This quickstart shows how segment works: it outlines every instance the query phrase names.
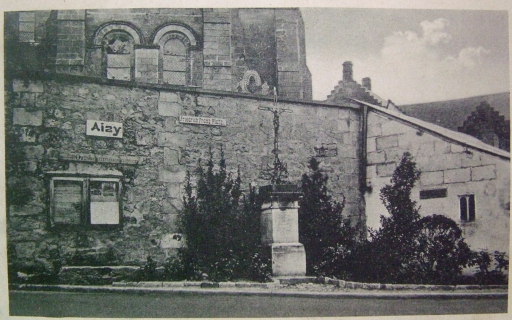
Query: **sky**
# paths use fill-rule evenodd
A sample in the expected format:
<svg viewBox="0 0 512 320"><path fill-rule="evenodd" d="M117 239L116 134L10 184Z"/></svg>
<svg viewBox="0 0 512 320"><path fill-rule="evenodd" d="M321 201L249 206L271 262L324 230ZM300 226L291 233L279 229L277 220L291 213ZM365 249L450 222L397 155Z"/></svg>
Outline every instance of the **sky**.
<svg viewBox="0 0 512 320"><path fill-rule="evenodd" d="M306 34L306 61L312 75L313 87L313 99L324 100L342 78L342 65L344 61L352 61L353 65L354 80L360 83L362 78L370 76L372 83L372 91L384 99L391 99L395 104L400 105L462 98L486 94L510 91L509 58L508 12L496 10L457 10L379 9L317 8L301 8Z"/></svg>

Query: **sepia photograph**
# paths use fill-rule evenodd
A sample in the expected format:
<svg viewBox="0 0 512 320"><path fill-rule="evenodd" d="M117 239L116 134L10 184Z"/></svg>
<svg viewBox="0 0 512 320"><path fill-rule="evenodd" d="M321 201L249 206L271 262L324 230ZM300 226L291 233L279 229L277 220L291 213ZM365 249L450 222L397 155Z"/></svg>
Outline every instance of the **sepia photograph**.
<svg viewBox="0 0 512 320"><path fill-rule="evenodd" d="M0 317L153 318L258 318L419 316L429 318L507 319L509 304L510 203L510 2L455 1L448 6L439 3L405 6L403 2L347 1L253 3L191 2L69 2L57 0L42 4L2 4L3 34L3 155L0 236L2 297Z"/></svg>

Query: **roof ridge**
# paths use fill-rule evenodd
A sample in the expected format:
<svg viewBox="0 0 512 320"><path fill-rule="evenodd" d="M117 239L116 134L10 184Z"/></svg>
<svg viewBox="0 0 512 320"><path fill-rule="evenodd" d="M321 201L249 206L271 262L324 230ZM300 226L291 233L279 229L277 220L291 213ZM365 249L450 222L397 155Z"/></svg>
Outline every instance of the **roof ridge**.
<svg viewBox="0 0 512 320"><path fill-rule="evenodd" d="M349 99L370 107L379 112L384 113L389 116L403 121L405 122L432 132L445 138L458 143L469 146L478 150L504 158L510 159L510 153L504 150L485 143L470 135L443 127L423 120L390 110L362 101L351 98Z"/></svg>

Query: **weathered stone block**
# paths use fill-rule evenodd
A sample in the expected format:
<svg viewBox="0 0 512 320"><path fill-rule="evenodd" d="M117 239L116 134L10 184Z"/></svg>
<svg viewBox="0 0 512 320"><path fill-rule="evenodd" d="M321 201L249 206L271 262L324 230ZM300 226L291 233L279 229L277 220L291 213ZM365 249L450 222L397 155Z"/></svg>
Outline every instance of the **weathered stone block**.
<svg viewBox="0 0 512 320"><path fill-rule="evenodd" d="M451 144L445 141L441 140L438 140L434 141L434 152L437 154L451 153Z"/></svg>
<svg viewBox="0 0 512 320"><path fill-rule="evenodd" d="M159 169L159 181L166 182L179 183L183 182L186 176L186 172L182 171L183 172L173 172L163 169Z"/></svg>
<svg viewBox="0 0 512 320"><path fill-rule="evenodd" d="M158 138L158 145L160 146L164 146L179 147L177 146L185 147L187 144L187 139L186 135L183 135L175 134L167 132L162 132L164 133L159 133Z"/></svg>
<svg viewBox="0 0 512 320"><path fill-rule="evenodd" d="M143 146L152 145L154 141L153 135L148 131L146 130L142 130L140 131L136 131L136 135L135 133L136 139L136 144L140 146Z"/></svg>
<svg viewBox="0 0 512 320"><path fill-rule="evenodd" d="M464 148L465 149L463 146L455 144L451 144L451 152L454 153L460 153L464 152Z"/></svg>
<svg viewBox="0 0 512 320"><path fill-rule="evenodd" d="M430 141L426 141L421 144L421 148L418 149L418 156L430 156L434 154L435 150L435 146L434 142Z"/></svg>
<svg viewBox="0 0 512 320"><path fill-rule="evenodd" d="M179 165L180 156L180 152L179 150L171 149L167 147L165 147L164 150L164 164L166 167L174 165Z"/></svg>
<svg viewBox="0 0 512 320"><path fill-rule="evenodd" d="M306 259L304 246L299 243L276 243L272 245L272 272L273 276L305 276L306 272Z"/></svg>
<svg viewBox="0 0 512 320"><path fill-rule="evenodd" d="M14 245L15 249L16 257L19 259L30 259L34 257L36 246L35 242L20 242L22 243L17 243Z"/></svg>
<svg viewBox="0 0 512 320"><path fill-rule="evenodd" d="M443 171L436 171L432 172L422 172L421 175L421 181L422 185L436 185L443 184L444 180L444 176Z"/></svg>
<svg viewBox="0 0 512 320"><path fill-rule="evenodd" d="M41 159L44 154L44 147L42 146L26 146L25 148L24 146L25 158L28 159Z"/></svg>
<svg viewBox="0 0 512 320"><path fill-rule="evenodd" d="M346 132L350 131L351 122L349 119L345 119L343 120L338 120L337 122L338 126L337 127L338 131L342 132Z"/></svg>
<svg viewBox="0 0 512 320"><path fill-rule="evenodd" d="M160 100L158 103L158 111L161 116L171 116L176 117L180 116L182 108L180 104L175 102L169 102Z"/></svg>
<svg viewBox="0 0 512 320"><path fill-rule="evenodd" d="M396 163L394 162L390 162L392 163L377 164L376 168L377 170L377 175L383 177L387 176L391 176L396 168Z"/></svg>
<svg viewBox="0 0 512 320"><path fill-rule="evenodd" d="M398 135L390 135L392 136L387 136L377 137L376 140L377 150L383 150L398 146Z"/></svg>
<svg viewBox="0 0 512 320"><path fill-rule="evenodd" d="M447 169L454 169L462 167L461 154L441 154L439 155L433 155L429 157L425 157L421 158L421 168L425 171L437 171Z"/></svg>
<svg viewBox="0 0 512 320"><path fill-rule="evenodd" d="M381 124L382 131L382 135L385 136L397 134L408 133L412 132L412 128L399 122L390 120Z"/></svg>
<svg viewBox="0 0 512 320"><path fill-rule="evenodd" d="M386 157L386 161L389 162L399 162L403 156L404 152L404 150L402 149L390 149L385 151ZM382 152L384 152L383 150Z"/></svg>
<svg viewBox="0 0 512 320"><path fill-rule="evenodd" d="M22 108L14 108L13 111L13 125L34 126L41 126L43 123L43 118L42 111L35 111L29 110Z"/></svg>
<svg viewBox="0 0 512 320"><path fill-rule="evenodd" d="M18 138L18 141L24 143L32 143L36 142L37 138L37 131L32 127L19 127L14 129Z"/></svg>
<svg viewBox="0 0 512 320"><path fill-rule="evenodd" d="M179 102L179 98L178 94L170 92L167 92L161 91L159 97L159 101L174 102Z"/></svg>
<svg viewBox="0 0 512 320"><path fill-rule="evenodd" d="M179 248L183 247L185 242L182 235L178 233L175 233L171 234L164 234L161 239L160 243L160 247L165 249L170 248Z"/></svg>
<svg viewBox="0 0 512 320"><path fill-rule="evenodd" d="M386 155L384 151L379 151L381 152L369 152L367 158L368 165L369 164L373 164L382 163L386 161Z"/></svg>
<svg viewBox="0 0 512 320"><path fill-rule="evenodd" d="M472 167L471 170L471 180L473 181L488 180L495 179L496 177L496 166L494 165L486 165L488 166Z"/></svg>
<svg viewBox="0 0 512 320"><path fill-rule="evenodd" d="M27 82L20 80L14 80L13 83L13 92L26 92L39 93L43 93L44 91L44 87L42 82L35 81L31 81Z"/></svg>
<svg viewBox="0 0 512 320"><path fill-rule="evenodd" d="M376 143L376 139L372 137L367 139L367 152L372 152L377 150ZM344 142L345 144L345 141Z"/></svg>
<svg viewBox="0 0 512 320"><path fill-rule="evenodd" d="M471 180L471 170L468 168L460 168L462 169L457 169L445 170L444 173L444 183L449 183L466 182Z"/></svg>

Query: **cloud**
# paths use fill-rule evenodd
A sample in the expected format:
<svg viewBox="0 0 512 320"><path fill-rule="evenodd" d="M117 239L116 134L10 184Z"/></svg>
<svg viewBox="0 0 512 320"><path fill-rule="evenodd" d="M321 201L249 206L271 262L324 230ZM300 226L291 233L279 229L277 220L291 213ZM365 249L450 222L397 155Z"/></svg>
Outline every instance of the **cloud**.
<svg viewBox="0 0 512 320"><path fill-rule="evenodd" d="M373 91L385 99L390 99L399 104L444 100L478 95L500 91L502 86L495 78L495 68L485 60L491 51L481 46L474 47L470 46L455 50L449 46L453 36L449 32L449 21L445 19L437 19L430 21L422 21L419 25L422 30L418 33L410 30L394 32L385 38L383 45L378 54L364 59L347 58L354 62L354 78L360 82L362 77L371 77ZM321 64L310 65L312 70ZM332 62L341 65L342 61L337 60ZM322 86L326 85L327 79L323 79ZM335 81L341 79L341 74ZM324 67L326 73L330 71Z"/></svg>

